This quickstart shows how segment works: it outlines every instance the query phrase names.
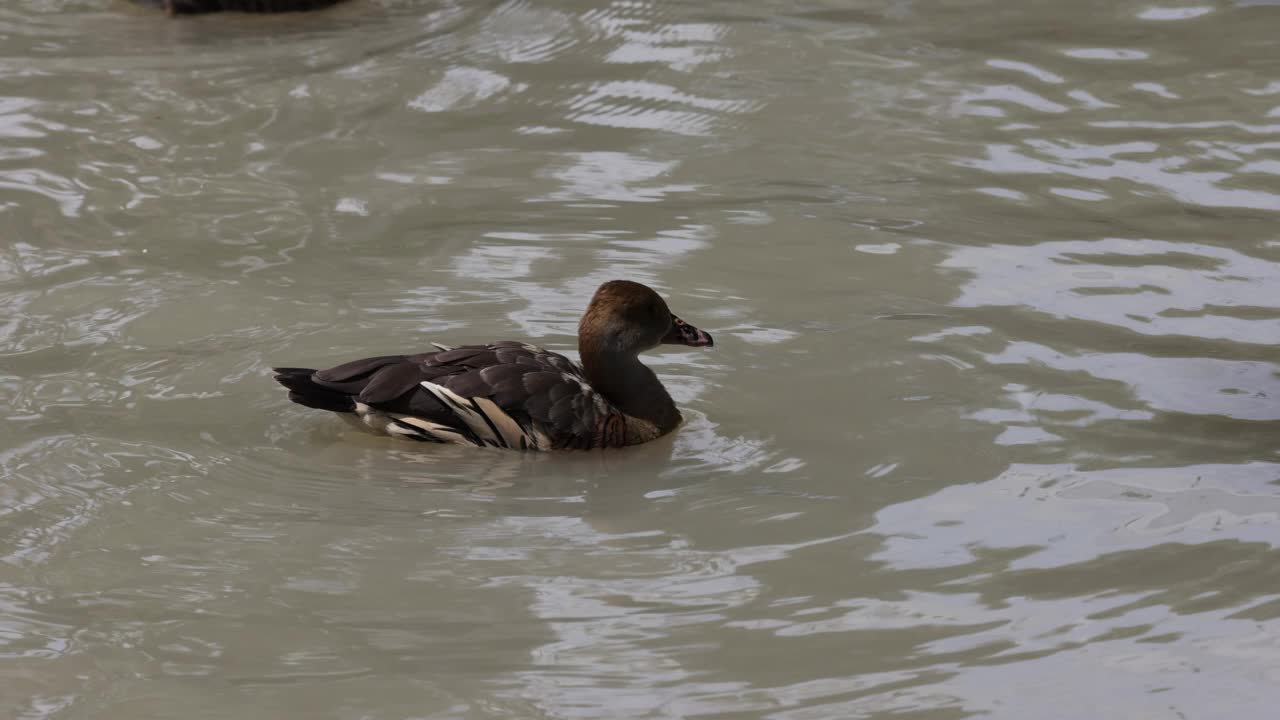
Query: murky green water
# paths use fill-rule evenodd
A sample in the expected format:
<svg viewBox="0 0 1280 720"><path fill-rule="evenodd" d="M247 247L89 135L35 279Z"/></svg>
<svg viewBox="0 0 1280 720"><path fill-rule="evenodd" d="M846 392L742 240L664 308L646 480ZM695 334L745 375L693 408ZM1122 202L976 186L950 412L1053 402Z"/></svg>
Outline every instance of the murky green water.
<svg viewBox="0 0 1280 720"><path fill-rule="evenodd" d="M0 691L2 718L779 718L1213 719L1270 717L1280 699L1280 388L1275 348L1280 342L1280 4L1272 2L769 2L360 0L315 16L168 18L119 0L11 0L0 9ZM676 436L626 452L544 456L426 447L355 434L333 418L288 404L267 368L508 337L572 350L576 317L596 283L616 276L655 284L686 319L716 334L714 351L668 351L651 357L689 420Z"/></svg>

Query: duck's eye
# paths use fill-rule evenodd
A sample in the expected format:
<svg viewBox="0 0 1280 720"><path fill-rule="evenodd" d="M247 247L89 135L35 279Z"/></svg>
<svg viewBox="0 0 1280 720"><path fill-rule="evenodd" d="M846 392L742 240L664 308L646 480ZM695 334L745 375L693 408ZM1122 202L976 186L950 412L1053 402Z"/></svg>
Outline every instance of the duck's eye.
<svg viewBox="0 0 1280 720"><path fill-rule="evenodd" d="M673 321L675 326L679 327L684 326L685 322L679 318L675 318Z"/></svg>

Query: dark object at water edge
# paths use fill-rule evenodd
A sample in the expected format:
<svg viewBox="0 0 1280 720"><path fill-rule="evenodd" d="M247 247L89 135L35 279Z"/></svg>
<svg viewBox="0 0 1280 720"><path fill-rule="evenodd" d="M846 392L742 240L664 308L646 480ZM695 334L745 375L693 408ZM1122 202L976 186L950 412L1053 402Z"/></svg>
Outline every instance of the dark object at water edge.
<svg viewBox="0 0 1280 720"><path fill-rule="evenodd" d="M232 12L273 13L318 10L343 2L345 0L137 0L143 4L163 9L171 15L198 14L227 11Z"/></svg>

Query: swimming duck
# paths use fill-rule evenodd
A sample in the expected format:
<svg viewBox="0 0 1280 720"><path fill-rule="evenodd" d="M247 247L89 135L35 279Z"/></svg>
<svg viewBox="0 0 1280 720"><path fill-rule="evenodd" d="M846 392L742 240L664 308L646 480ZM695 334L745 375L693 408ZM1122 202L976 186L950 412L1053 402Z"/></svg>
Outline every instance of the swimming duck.
<svg viewBox="0 0 1280 720"><path fill-rule="evenodd" d="M710 347L713 337L672 314L662 296L643 284L617 279L599 286L580 320L578 329L580 365L561 355L532 345L510 341L452 348L439 345L434 352L365 358L322 370L306 368L274 368L275 379L289 390L289 400L308 407L335 412L377 432L422 441L531 450L580 449L630 446L652 440L675 429L683 419L670 396L653 371L640 362L637 355L663 344Z"/></svg>
<svg viewBox="0 0 1280 720"><path fill-rule="evenodd" d="M344 0L138 0L142 3L162 7L169 15L210 13L223 11L236 12L251 12L268 13L316 10L334 5Z"/></svg>

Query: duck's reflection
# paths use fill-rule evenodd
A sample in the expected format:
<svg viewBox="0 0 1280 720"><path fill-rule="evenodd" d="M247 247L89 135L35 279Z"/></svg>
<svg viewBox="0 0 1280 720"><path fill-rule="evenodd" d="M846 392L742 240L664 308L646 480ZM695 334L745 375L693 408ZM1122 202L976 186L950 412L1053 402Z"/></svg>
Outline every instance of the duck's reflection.
<svg viewBox="0 0 1280 720"><path fill-rule="evenodd" d="M320 10L337 4L346 0L134 0L140 4L159 8L171 15L205 14L219 12L279 13Z"/></svg>

